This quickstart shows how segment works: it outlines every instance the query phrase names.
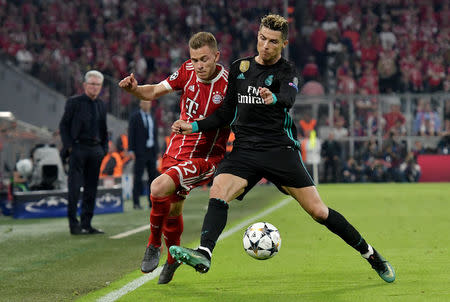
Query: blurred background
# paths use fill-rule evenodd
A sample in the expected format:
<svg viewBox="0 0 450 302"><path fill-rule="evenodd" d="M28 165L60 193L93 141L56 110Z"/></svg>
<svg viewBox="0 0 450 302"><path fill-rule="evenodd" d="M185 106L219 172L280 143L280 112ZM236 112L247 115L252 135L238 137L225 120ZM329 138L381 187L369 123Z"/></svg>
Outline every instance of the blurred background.
<svg viewBox="0 0 450 302"><path fill-rule="evenodd" d="M304 160L317 182L385 182L448 181L450 137L450 13L448 0L367 0L363 1L333 0L248 0L244 1L204 0L75 0L71 1L49 0L0 0L0 191L5 191L18 160L29 157L34 145L45 143L61 148L58 127L67 97L82 92L83 74L90 69L98 69L106 78L101 96L108 108L108 124L111 142L117 142L126 129L130 113L138 107L138 101L118 88L117 82L134 71L139 83L157 83L163 80L189 58L187 42L192 33L209 30L217 37L221 54L221 62L226 68L239 57L255 55L256 35L261 17L269 13L283 14L290 22L289 45L283 54L295 64L302 79L301 88L291 114L296 124ZM170 126L179 114L178 96L174 94L152 102L160 132L160 144L164 148L165 137L170 134Z"/></svg>

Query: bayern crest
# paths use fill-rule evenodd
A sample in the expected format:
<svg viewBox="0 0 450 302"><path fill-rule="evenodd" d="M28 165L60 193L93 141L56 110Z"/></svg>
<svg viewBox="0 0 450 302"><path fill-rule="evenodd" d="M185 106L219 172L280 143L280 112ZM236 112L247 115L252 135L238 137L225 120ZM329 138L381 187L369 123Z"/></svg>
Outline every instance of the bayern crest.
<svg viewBox="0 0 450 302"><path fill-rule="evenodd" d="M212 95L212 100L214 104L220 104L222 101L223 97L220 93L219 95L219 92L214 92L213 97Z"/></svg>

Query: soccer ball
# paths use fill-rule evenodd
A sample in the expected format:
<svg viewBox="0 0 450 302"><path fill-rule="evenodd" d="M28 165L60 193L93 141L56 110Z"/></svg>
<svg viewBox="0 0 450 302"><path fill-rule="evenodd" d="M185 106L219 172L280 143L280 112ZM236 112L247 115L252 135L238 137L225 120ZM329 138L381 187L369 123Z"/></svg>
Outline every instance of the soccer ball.
<svg viewBox="0 0 450 302"><path fill-rule="evenodd" d="M243 246L248 255L254 258L259 260L263 260L271 258L277 254L281 246L281 237L279 232L277 228L271 224L266 222L258 222L248 227L244 234L243 239Z"/></svg>

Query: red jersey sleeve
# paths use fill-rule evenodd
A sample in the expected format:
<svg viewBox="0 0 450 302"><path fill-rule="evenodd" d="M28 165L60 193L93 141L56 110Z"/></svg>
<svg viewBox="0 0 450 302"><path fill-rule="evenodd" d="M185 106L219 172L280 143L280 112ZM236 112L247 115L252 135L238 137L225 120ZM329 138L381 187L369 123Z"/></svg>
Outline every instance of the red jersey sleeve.
<svg viewBox="0 0 450 302"><path fill-rule="evenodd" d="M190 77L193 73L192 72L194 69L192 62L189 60L185 62L184 62L179 69L166 78L162 83L167 89L171 91L174 90L182 90L186 84L190 79Z"/></svg>

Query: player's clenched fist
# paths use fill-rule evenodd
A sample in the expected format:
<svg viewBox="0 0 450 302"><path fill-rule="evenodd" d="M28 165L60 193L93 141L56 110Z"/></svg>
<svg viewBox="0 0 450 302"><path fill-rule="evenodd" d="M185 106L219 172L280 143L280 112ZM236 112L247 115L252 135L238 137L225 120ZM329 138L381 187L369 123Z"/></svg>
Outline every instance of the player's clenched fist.
<svg viewBox="0 0 450 302"><path fill-rule="evenodd" d="M272 93L268 88L264 87L259 87L258 89L261 97L266 105L272 104L274 101Z"/></svg>
<svg viewBox="0 0 450 302"><path fill-rule="evenodd" d="M172 131L178 134L191 134L192 132L192 125L189 123L185 121L181 120L176 120L172 125Z"/></svg>
<svg viewBox="0 0 450 302"><path fill-rule="evenodd" d="M131 74L123 79L119 82L119 87L120 87L128 92L131 92L137 89L138 84L135 78L133 73L131 73Z"/></svg>

